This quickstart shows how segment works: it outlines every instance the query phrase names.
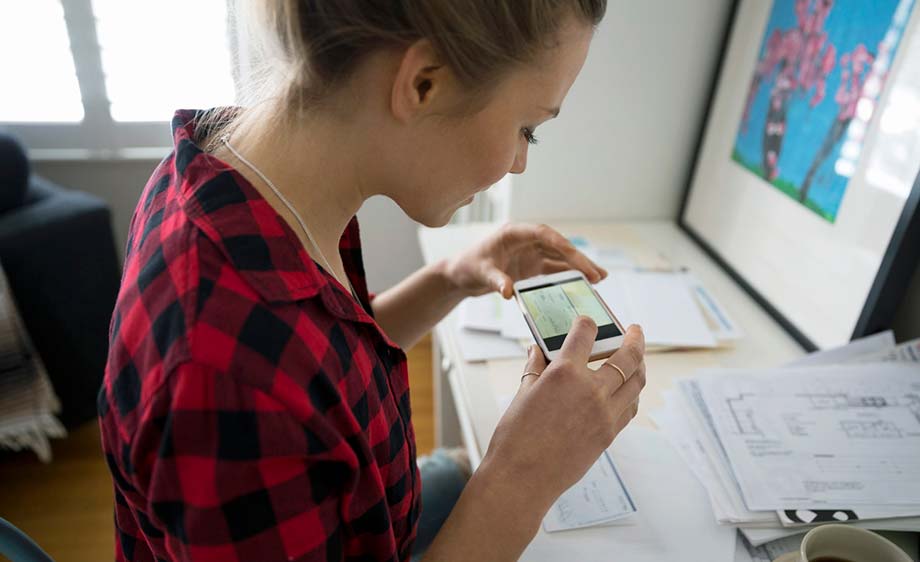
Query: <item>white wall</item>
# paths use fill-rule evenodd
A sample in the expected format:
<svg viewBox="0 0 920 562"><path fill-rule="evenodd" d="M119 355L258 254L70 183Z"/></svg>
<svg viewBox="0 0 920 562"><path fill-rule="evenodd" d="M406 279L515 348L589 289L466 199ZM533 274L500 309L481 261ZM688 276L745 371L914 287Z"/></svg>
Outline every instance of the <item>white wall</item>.
<svg viewBox="0 0 920 562"><path fill-rule="evenodd" d="M393 201L381 196L375 196L365 202L358 214L361 232L363 254L369 289L375 292L379 292L395 284L422 266L422 257L416 233L418 225L409 219Z"/></svg>
<svg viewBox="0 0 920 562"><path fill-rule="evenodd" d="M570 219L653 218L669 219L676 216L693 153L730 8L730 0L662 0L651 2L616 0L609 2L606 16L593 40L585 66L566 99L559 117L539 127L540 144L530 149L527 172L513 178L509 211L513 219L531 220Z"/></svg>

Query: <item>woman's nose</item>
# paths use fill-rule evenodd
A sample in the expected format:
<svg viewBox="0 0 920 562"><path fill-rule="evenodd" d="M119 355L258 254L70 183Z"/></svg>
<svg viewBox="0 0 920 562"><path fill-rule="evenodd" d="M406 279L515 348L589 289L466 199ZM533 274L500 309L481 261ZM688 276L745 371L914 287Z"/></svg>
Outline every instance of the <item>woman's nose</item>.
<svg viewBox="0 0 920 562"><path fill-rule="evenodd" d="M526 168L527 158L527 148L526 146L516 154L514 161L511 168L510 168L509 172L513 174L520 174L524 172Z"/></svg>

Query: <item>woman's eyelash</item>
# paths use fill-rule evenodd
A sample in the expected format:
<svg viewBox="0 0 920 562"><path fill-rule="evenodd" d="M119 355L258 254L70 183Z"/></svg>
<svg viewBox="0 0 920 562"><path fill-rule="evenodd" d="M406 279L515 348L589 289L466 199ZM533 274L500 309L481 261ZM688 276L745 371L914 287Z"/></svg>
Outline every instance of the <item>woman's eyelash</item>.
<svg viewBox="0 0 920 562"><path fill-rule="evenodd" d="M535 135L533 130L529 128L523 128L521 132L523 136L528 143L532 145L536 145L539 141Z"/></svg>

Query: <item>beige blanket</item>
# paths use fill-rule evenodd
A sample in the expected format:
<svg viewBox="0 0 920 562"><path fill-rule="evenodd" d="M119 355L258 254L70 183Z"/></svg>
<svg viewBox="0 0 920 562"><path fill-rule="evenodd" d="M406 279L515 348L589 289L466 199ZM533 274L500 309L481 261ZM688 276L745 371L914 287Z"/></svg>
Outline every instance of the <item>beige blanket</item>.
<svg viewBox="0 0 920 562"><path fill-rule="evenodd" d="M11 295L5 275L0 266L0 447L16 450L32 449L43 462L50 462L52 454L49 438L66 437L66 431L54 414L60 411L60 405L40 359L34 351Z"/></svg>

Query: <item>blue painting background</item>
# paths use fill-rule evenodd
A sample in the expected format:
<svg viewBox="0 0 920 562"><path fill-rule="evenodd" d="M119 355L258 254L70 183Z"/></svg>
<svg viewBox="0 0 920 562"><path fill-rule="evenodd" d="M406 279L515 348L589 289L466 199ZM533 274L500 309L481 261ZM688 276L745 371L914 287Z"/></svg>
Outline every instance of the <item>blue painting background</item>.
<svg viewBox="0 0 920 562"><path fill-rule="evenodd" d="M814 93L814 88L801 96L801 90L789 100L787 115L787 129L778 160L778 180L799 188L817 152L838 115L839 108L834 99L841 77L840 57L862 43L876 57L880 41L892 25L892 16L901 0L835 0L824 26L828 42L836 47L836 63L827 78L824 99L812 109L809 102ZM734 149L734 158L741 158L748 169L757 168L763 178L761 165L764 127L771 92L776 76L775 72L769 79L761 82L751 106L747 123L740 123ZM836 216L849 179L836 173L834 167L844 140L844 135L818 169L807 198L823 212L818 212L833 222ZM782 31L797 27L793 0L775 0L762 40L758 60L764 56L767 40L776 28Z"/></svg>

